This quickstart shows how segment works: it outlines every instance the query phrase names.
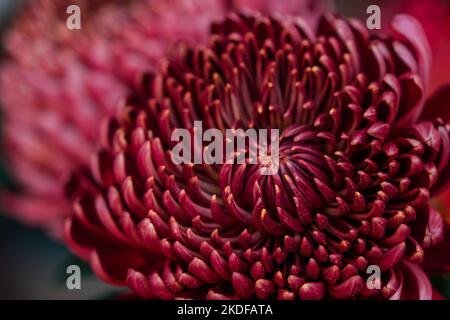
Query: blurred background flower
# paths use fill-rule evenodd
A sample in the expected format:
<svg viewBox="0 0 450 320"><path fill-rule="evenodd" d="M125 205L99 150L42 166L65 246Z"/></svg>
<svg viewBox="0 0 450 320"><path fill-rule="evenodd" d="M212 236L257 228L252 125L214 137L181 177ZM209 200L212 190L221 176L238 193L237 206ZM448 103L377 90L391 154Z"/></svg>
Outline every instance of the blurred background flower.
<svg viewBox="0 0 450 320"><path fill-rule="evenodd" d="M88 163L90 154L94 148L99 124L104 116L114 114L119 100L125 96L140 71L156 69L171 43L181 40L200 42L204 41L209 23L224 12L223 3L214 0L202 1L103 1L37 0L30 3L14 22L4 41L7 59L0 72L0 97L4 113L3 139L11 173L21 189L18 194L2 193L2 204L8 208L8 212L30 224L42 226L52 233L58 233L61 222L69 210L64 199L63 186L66 175L78 165ZM65 22L67 5L75 3L80 6L82 14L82 30L67 30Z"/></svg>
<svg viewBox="0 0 450 320"><path fill-rule="evenodd" d="M176 47L176 43L182 41L200 43L205 42L211 22L234 8L256 9L264 12L301 14L313 21L326 5L319 6L320 1L282 1L283 5L267 0L239 0L235 1L215 0L169 0L122 1L108 0L101 1L37 0L31 2L14 22L4 41L7 59L0 71L0 96L5 118L3 130L7 162L20 191L16 193L8 192L1 193L1 203L7 207L5 211L31 225L42 226L55 235L60 232L61 222L69 211L63 192L63 185L70 170L81 164L86 164L97 140L99 124L104 116L113 115L120 99L125 97L141 73L159 68L164 56ZM82 31L67 30L65 23L65 9L70 4L79 4L82 14Z"/></svg>
<svg viewBox="0 0 450 320"><path fill-rule="evenodd" d="M436 62L431 72L432 90L449 78L449 64L446 59L450 41L447 36L449 11L448 1L439 0L425 1L405 0L383 1L350 0L340 1L257 0L165 1L152 0L138 1L98 0L94 1L30 0L31 7L17 11L23 1L0 0L0 26L10 28L3 41L5 62L0 73L0 100L3 112L2 136L3 140L2 162L6 163L1 172L3 188L1 206L4 213L30 225L43 227L53 235L59 235L62 219L67 215L68 207L62 196L62 185L67 176L67 170L89 161L89 154L95 147L98 125L104 115L114 114L119 99L134 86L140 70L157 68L164 53L174 51L178 40L183 38L193 42L204 42L208 23L231 8L246 7L271 13L280 12L303 15L313 21L324 7L334 6L342 14L364 18L368 4L379 4L382 9L383 29L395 13L406 11L418 17L424 24ZM33 263L38 272L50 274L52 255L57 260L68 254L64 247L50 240L38 232L16 224L9 219L0 218L0 233L8 245L0 245L0 257L11 262L2 266L0 283L10 283L9 289L0 288L0 297L55 297L61 295L71 296L70 292L50 293L52 289L48 288L34 291L27 288L31 281L25 265ZM82 30L69 32L65 27L65 5L79 3L82 8ZM439 207L449 208L444 196L436 202ZM34 255L30 253L37 250L49 255ZM45 286L49 283L44 276L40 284ZM20 270L21 277L11 279ZM438 278L439 284L445 283L446 279Z"/></svg>

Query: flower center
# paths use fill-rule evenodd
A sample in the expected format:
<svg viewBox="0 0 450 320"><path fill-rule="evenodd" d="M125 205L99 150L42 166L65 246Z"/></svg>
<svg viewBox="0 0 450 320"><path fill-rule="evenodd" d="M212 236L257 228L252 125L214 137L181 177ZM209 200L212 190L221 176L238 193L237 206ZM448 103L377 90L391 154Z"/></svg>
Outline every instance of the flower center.
<svg viewBox="0 0 450 320"><path fill-rule="evenodd" d="M230 184L229 188L225 187L224 193L232 195L234 201L239 208L249 212L253 212L253 218L260 223L256 224L262 232L276 236L301 232L305 231L305 227L313 222L313 214L324 207L327 203L328 192L324 192L330 180L330 174L323 156L322 148L323 144L316 130L308 126L293 126L286 129L280 137L279 146L279 159L278 170L275 174L269 175L261 174L260 167L273 165L273 157L269 154L265 162L263 158L255 165L244 164L236 165L231 168L224 166L223 171L229 172Z"/></svg>

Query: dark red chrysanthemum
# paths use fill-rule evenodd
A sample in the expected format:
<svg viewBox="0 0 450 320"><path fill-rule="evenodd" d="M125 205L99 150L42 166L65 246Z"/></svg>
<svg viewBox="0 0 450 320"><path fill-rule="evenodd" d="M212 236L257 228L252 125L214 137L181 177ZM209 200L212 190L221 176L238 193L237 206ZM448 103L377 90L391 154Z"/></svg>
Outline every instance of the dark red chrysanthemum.
<svg viewBox="0 0 450 320"><path fill-rule="evenodd" d="M370 34L360 22L324 15L316 31L301 19L271 18L257 15L231 14L225 21L214 26L208 47L187 47L157 75L148 75L117 117L105 127L102 150L93 158L91 171L82 170L67 188L74 201L74 215L66 222L66 240L73 250L90 261L97 274L106 281L121 285L126 284L141 297L169 299L184 297L199 298L320 299L324 298L429 299L433 296L431 285L420 267L426 249L442 239L443 222L436 210L430 208L430 197L445 186L449 156L449 125L432 114L439 106L438 95L425 103L426 82L431 62L427 43L421 27L408 15L394 18L392 34ZM202 120L204 128L267 128L280 129L280 166L277 174L263 176L256 164L194 165L175 165L171 160L171 133L178 128L192 129L195 120ZM366 285L369 265L377 265L382 270L381 289L369 289Z"/></svg>

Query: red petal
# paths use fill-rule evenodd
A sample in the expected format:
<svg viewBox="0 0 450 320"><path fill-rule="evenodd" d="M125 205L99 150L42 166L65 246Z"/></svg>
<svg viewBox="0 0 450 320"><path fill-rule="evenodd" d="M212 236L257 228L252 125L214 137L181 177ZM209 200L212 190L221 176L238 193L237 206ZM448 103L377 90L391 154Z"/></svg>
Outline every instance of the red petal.
<svg viewBox="0 0 450 320"><path fill-rule="evenodd" d="M447 224L445 224L443 230L443 241L435 246L430 248L425 251L424 269L428 272L432 274L438 274L445 273L450 271L450 226Z"/></svg>
<svg viewBox="0 0 450 320"><path fill-rule="evenodd" d="M413 73L403 74L400 78L401 89L402 93L401 96L399 109L398 111L396 125L401 126L406 125L411 123L415 123L420 116L424 107L425 95L424 83L420 77Z"/></svg>
<svg viewBox="0 0 450 320"><path fill-rule="evenodd" d="M136 250L130 247L118 247L97 249L91 253L90 262L92 268L96 275L104 281L114 285L124 286L126 283L127 275L130 269L143 269L152 271L161 267L163 263L158 257L152 258L146 257Z"/></svg>
<svg viewBox="0 0 450 320"><path fill-rule="evenodd" d="M403 283L401 295L401 300L431 300L433 296L433 289L429 280L427 276L423 271L420 266L409 262L403 261L400 266L403 277Z"/></svg>
<svg viewBox="0 0 450 320"><path fill-rule="evenodd" d="M343 281L341 284L335 285L328 285L328 292L333 298L340 299L347 299L354 296L357 293L362 290L364 286L364 282L359 275L355 275Z"/></svg>
<svg viewBox="0 0 450 320"><path fill-rule="evenodd" d="M420 119L425 120L433 121L438 118L443 119L445 123L450 122L450 84L441 87L434 92L427 101L424 109Z"/></svg>
<svg viewBox="0 0 450 320"><path fill-rule="evenodd" d="M411 16L405 14L401 14L394 17L392 24L392 28L397 35L405 40L414 50L418 62L419 74L428 84L432 61L432 53L425 33L419 22Z"/></svg>
<svg viewBox="0 0 450 320"><path fill-rule="evenodd" d="M437 210L430 208L430 211L428 219L428 224L425 231L425 237L423 241L423 247L428 248L434 246L443 240L444 234L444 229L443 222L442 218Z"/></svg>
<svg viewBox="0 0 450 320"><path fill-rule="evenodd" d="M67 219L64 225L64 239L66 244L75 254L79 256L83 259L88 260L93 250L95 241L90 234L85 232L82 226L75 220L71 219Z"/></svg>

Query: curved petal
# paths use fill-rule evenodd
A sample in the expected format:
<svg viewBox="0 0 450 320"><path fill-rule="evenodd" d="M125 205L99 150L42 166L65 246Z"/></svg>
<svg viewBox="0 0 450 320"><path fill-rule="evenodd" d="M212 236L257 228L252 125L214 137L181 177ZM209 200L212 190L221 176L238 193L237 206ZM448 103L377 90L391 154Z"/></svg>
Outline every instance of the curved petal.
<svg viewBox="0 0 450 320"><path fill-rule="evenodd" d="M423 81L420 77L415 74L413 72L404 74L400 77L401 91L402 92L400 102L399 108L397 116L396 126L403 126L411 123L415 123L420 116L424 107L425 97L425 90Z"/></svg>
<svg viewBox="0 0 450 320"><path fill-rule="evenodd" d="M126 281L129 268L135 268L145 266L149 261L142 255L135 251L137 250L131 250L127 247L116 247L112 248L103 248L92 251L90 259L90 265L97 276L104 281L111 284L121 286L126 285ZM155 263L158 261L152 261Z"/></svg>
<svg viewBox="0 0 450 320"><path fill-rule="evenodd" d="M78 255L89 262L93 270L99 278L111 284L122 286L126 284L127 275L129 268L150 271L157 269L161 266L164 260L161 256L146 254L145 255L136 247L118 243L106 238L99 234L87 231L84 225L80 223L77 219L70 218L66 220L64 228L64 239L69 248Z"/></svg>
<svg viewBox="0 0 450 320"><path fill-rule="evenodd" d="M448 126L438 119L433 122L427 121L423 121L413 126L410 132L427 147L426 156L424 160L428 162L432 162L436 167L438 173L431 181L431 193L433 197L450 186L450 168L449 164L450 160L450 134Z"/></svg>
<svg viewBox="0 0 450 320"><path fill-rule="evenodd" d="M450 134L448 128L442 125L438 127L438 129L442 142L440 150L438 157L435 162L439 173L438 179L432 187L431 191L433 196L436 195L449 188L450 184L450 164L449 166L450 158Z"/></svg>
<svg viewBox="0 0 450 320"><path fill-rule="evenodd" d="M94 239L90 234L85 232L80 224L75 220L68 218L64 225L64 240L69 249L84 260L88 260L91 254L94 249Z"/></svg>
<svg viewBox="0 0 450 320"><path fill-rule="evenodd" d="M444 224L442 218L437 210L431 207L428 219L428 224L425 231L425 236L423 242L423 248L429 248L434 246L443 240L444 236Z"/></svg>
<svg viewBox="0 0 450 320"><path fill-rule="evenodd" d="M433 289L427 275L423 271L420 266L409 262L403 261L400 266L402 271L403 279L403 286L401 296L401 300L432 300L433 294Z"/></svg>
<svg viewBox="0 0 450 320"><path fill-rule="evenodd" d="M432 274L440 274L445 273L450 271L450 227L448 224L444 224L443 239L440 243L435 246L430 248L425 251L425 258L423 266L426 271Z"/></svg>
<svg viewBox="0 0 450 320"><path fill-rule="evenodd" d="M438 118L440 118L446 123L450 122L450 84L446 84L435 91L431 95L426 102L425 107L421 116L419 120L426 120L433 121Z"/></svg>
<svg viewBox="0 0 450 320"><path fill-rule="evenodd" d="M412 47L418 61L419 74L428 84L431 69L432 59L432 54L425 31L423 29L418 20L411 16L404 14L398 14L393 19L392 26L394 33L405 41Z"/></svg>
<svg viewBox="0 0 450 320"><path fill-rule="evenodd" d="M394 268L389 271L391 275L390 279L387 283L385 288L385 292L389 295L389 291L394 293L390 296L389 300L400 300L403 287L403 275L400 268Z"/></svg>

